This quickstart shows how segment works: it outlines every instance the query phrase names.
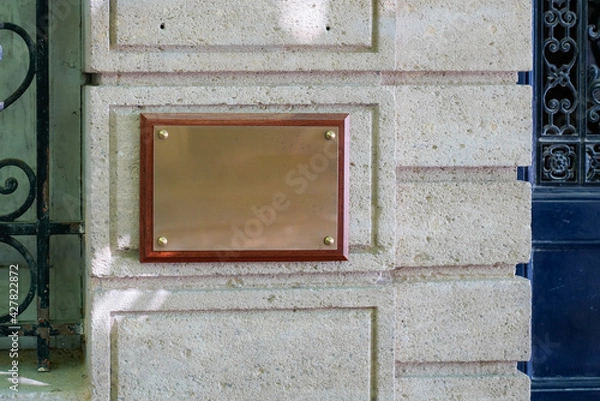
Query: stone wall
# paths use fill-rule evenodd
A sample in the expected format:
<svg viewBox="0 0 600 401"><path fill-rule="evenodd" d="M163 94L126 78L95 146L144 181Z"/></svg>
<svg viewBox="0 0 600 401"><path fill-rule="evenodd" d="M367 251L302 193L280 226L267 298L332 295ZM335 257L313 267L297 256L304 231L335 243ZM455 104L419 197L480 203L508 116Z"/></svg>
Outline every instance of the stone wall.
<svg viewBox="0 0 600 401"><path fill-rule="evenodd" d="M380 400L529 400L529 379L516 371L516 362L529 358L530 283L514 276L514 264L528 261L530 245L530 187L516 180L516 166L530 164L531 88L516 85L516 72L531 69L530 2L521 0L499 2L476 0L96 0L85 4L85 69L98 77L84 92L87 199L87 354L93 400ZM140 264L138 260L139 183L139 114L149 112L275 113L280 112L346 113L350 115L350 253L348 262Z"/></svg>

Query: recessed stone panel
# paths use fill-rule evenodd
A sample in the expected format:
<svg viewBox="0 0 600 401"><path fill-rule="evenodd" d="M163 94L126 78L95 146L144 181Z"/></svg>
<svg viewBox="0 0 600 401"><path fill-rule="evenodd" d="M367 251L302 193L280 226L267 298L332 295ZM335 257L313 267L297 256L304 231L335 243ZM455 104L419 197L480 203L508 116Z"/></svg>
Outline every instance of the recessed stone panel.
<svg viewBox="0 0 600 401"><path fill-rule="evenodd" d="M130 134L139 131L139 112L128 107L112 107L110 115L111 149L110 156L111 160L110 179L111 191L114 195L111 199L111 248L117 251L139 248L139 239L137 227L139 216L139 208L131 206L139 203L137 188L139 180L139 159L140 147L139 138ZM373 179L378 177L372 173L373 147L373 137L376 133L377 128L373 126L373 114L377 111L370 106L332 106L326 105L319 109L332 112L349 111L352 125L350 143L350 174L352 178L349 196L351 211L349 218L351 230L349 234L351 249L367 249L373 247L372 197L374 188ZM214 107L176 108L177 112L200 111L226 111L226 107ZM249 106L240 106L236 110L246 112L256 112L258 108ZM299 112L316 111L315 107L308 108L300 105L292 109ZM281 112L282 108L276 106L268 109ZM153 108L149 110L166 110L163 108Z"/></svg>
<svg viewBox="0 0 600 401"><path fill-rule="evenodd" d="M258 273L343 270L356 271L393 268L395 237L395 218L394 119L393 98L390 91L377 87L326 87L322 88L300 87L266 87L242 86L229 88L207 87L109 87L88 89L89 127L87 134L88 172L97 181L87 191L89 223L87 229L92 265L108 267L117 275L191 274ZM139 245L139 135L140 113L186 113L282 113L349 113L350 138L349 193L349 262L336 263L240 264L213 264L174 266L167 270L156 264L141 265L134 262ZM104 264L106 258L112 259L114 263ZM156 105L156 99L161 99L162 105Z"/></svg>
<svg viewBox="0 0 600 401"><path fill-rule="evenodd" d="M86 3L84 9L86 31L86 70L101 72L257 71L324 71L345 70L364 71L374 68L389 70L394 69L395 3L389 0L290 0L286 1L264 0L174 0L170 1L152 0L100 0Z"/></svg>
<svg viewBox="0 0 600 401"><path fill-rule="evenodd" d="M368 48L372 46L373 34L373 1L355 0L290 0L286 1L264 0L244 1L234 0L145 0L141 3L129 0L113 0L111 8L112 15L110 28L114 39L113 46L121 47L136 46L158 48L186 47L194 51L204 49L217 51L240 47L241 52L254 50L258 47L262 49L305 46L316 48L325 46L332 47Z"/></svg>
<svg viewBox="0 0 600 401"><path fill-rule="evenodd" d="M116 332L113 337L113 374L119 379L112 384L118 399L181 399L199 397L206 399L255 400L369 400L374 389L372 379L372 324L373 310L332 309L328 310L214 311L122 315L115 318Z"/></svg>
<svg viewBox="0 0 600 401"><path fill-rule="evenodd" d="M164 289L162 280L153 280L157 290L135 288L104 291L93 284L88 336L91 385L97 395L111 394L112 399L212 399L245 400L394 401L394 292L390 287L366 288L327 288L295 289L290 288L187 290Z"/></svg>

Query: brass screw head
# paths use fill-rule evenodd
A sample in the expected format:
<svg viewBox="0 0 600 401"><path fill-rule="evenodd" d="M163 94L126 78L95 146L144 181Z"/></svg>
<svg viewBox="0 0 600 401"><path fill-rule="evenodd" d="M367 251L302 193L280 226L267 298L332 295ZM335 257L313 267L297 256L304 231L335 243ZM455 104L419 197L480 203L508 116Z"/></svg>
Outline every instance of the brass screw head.
<svg viewBox="0 0 600 401"><path fill-rule="evenodd" d="M332 131L327 131L325 134L325 138L328 140L332 140L336 138L336 133Z"/></svg>
<svg viewBox="0 0 600 401"><path fill-rule="evenodd" d="M162 247L166 246L168 243L168 239L166 237L162 236L157 239L157 241L158 245Z"/></svg>
<svg viewBox="0 0 600 401"><path fill-rule="evenodd" d="M168 138L169 134L167 130L160 130L158 133L158 138L162 140L164 140Z"/></svg>
<svg viewBox="0 0 600 401"><path fill-rule="evenodd" d="M330 236L328 236L324 238L324 244L328 246L332 246L335 242L334 238Z"/></svg>

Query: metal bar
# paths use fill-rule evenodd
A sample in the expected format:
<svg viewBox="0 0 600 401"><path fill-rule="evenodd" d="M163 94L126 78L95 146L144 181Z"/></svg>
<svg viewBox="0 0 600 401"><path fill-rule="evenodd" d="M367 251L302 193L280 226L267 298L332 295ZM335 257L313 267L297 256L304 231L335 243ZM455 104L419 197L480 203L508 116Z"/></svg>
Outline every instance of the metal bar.
<svg viewBox="0 0 600 401"><path fill-rule="evenodd" d="M579 157L577 169L578 169L577 176L579 186L585 183L586 164L584 138L587 132L587 70L588 66L587 53L587 4L588 0L579 0L577 6L577 14L579 23L577 26L578 60L577 78L576 85L578 89L578 106L577 116L579 123L579 127L578 138L579 142L578 147L578 153Z"/></svg>
<svg viewBox="0 0 600 401"><path fill-rule="evenodd" d="M37 318L38 322L37 333L37 348L38 372L48 371L50 363L49 350L49 225L49 92L49 62L48 45L49 23L49 11L48 0L36 0L36 34L37 68L36 80L37 102L37 116L36 120L37 128L37 205L38 234L37 238L38 286Z"/></svg>
<svg viewBox="0 0 600 401"><path fill-rule="evenodd" d="M10 223L0 223L0 236L31 235L37 235L39 227L37 222L12 222ZM50 235L83 235L85 230L83 222L78 221L71 222L50 222L48 228Z"/></svg>
<svg viewBox="0 0 600 401"><path fill-rule="evenodd" d="M27 222L29 223L21 222L15 222L9 223L0 224L0 236L28 235L36 235L37 233L38 227L37 223Z"/></svg>
<svg viewBox="0 0 600 401"><path fill-rule="evenodd" d="M61 335L80 335L84 332L81 324L75 323L62 323L57 325L53 325L49 327L50 332L52 336ZM17 324L19 336L37 336L38 325L34 324L22 324L18 325ZM14 325L0 325L0 336L5 336L14 332Z"/></svg>
<svg viewBox="0 0 600 401"><path fill-rule="evenodd" d="M50 222L49 231L50 235L65 235L70 234L83 235L85 231L85 227L83 222L77 221L73 221L71 222Z"/></svg>
<svg viewBox="0 0 600 401"><path fill-rule="evenodd" d="M534 61L533 66L532 83L533 91L533 121L532 156L531 173L533 176L531 182L535 185L540 182L541 172L541 165L538 161L540 155L538 141L539 131L540 133L543 119L542 98L542 59L542 51L538 47L534 47L533 58ZM543 0L533 0L533 44L541 43L544 38L542 17L544 9Z"/></svg>

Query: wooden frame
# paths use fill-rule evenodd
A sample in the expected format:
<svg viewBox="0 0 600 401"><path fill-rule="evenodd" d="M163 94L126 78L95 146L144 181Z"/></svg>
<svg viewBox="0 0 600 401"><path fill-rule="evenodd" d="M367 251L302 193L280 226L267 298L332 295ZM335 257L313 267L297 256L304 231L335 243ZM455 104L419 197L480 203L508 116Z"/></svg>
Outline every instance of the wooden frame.
<svg viewBox="0 0 600 401"><path fill-rule="evenodd" d="M348 259L348 166L349 162L348 129L348 114L342 114L195 114L162 113L158 114L141 114L140 119L141 130L140 145L140 262L253 262L262 261L267 262L296 261L342 261ZM155 165L155 149L156 141L160 141L158 132L166 127L190 129L217 127L231 127L241 132L246 127L280 127L283 133L287 128L301 127L320 128L324 134L332 127L337 145L337 188L337 219L335 225L335 244L327 244L328 238L324 240L326 246L308 249L222 249L159 249L155 230L155 174L159 167Z"/></svg>

